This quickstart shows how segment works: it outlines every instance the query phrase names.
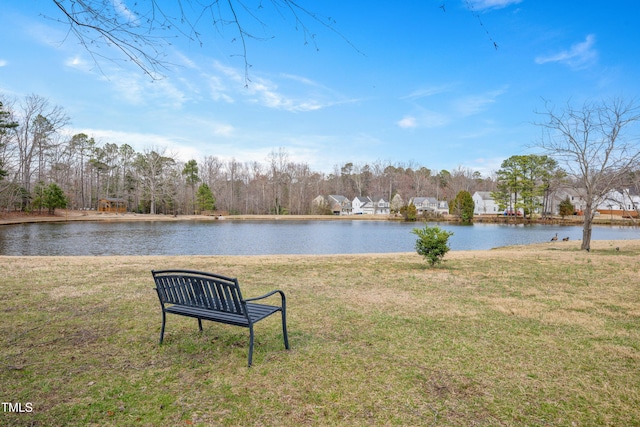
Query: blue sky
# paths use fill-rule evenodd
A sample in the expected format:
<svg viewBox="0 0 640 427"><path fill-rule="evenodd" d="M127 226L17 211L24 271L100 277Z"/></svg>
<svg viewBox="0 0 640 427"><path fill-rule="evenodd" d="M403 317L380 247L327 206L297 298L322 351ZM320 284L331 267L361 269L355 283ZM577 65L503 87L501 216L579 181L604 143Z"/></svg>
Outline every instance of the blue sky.
<svg viewBox="0 0 640 427"><path fill-rule="evenodd" d="M237 36L230 27L215 32L202 28L202 45L174 37L166 48L166 59L173 64L160 80L152 80L133 65L118 61L118 52L101 50L110 60L95 61L62 24L46 17L62 17L52 1L1 1L0 95L17 100L35 93L64 108L71 119L70 134L84 132L102 143L130 144L139 152L147 148L165 148L185 161L213 155L225 160L266 162L270 152L285 148L291 161L308 163L313 170L330 173L335 165L372 163L417 164L436 170L464 167L488 175L510 156L532 152L541 130L532 123L543 119L535 112L544 110L544 99L558 106L611 97L638 98L640 92L640 4L633 0L620 1L480 0L432 0L392 2L297 2L334 22L332 31L309 19L305 20L316 41L305 45L305 37L290 15L279 14L267 5L254 11L267 26L245 20L248 29L261 38L247 40L250 83L245 88L244 67ZM135 3L131 0L112 0L122 15ZM173 1L159 0L169 8Z"/></svg>

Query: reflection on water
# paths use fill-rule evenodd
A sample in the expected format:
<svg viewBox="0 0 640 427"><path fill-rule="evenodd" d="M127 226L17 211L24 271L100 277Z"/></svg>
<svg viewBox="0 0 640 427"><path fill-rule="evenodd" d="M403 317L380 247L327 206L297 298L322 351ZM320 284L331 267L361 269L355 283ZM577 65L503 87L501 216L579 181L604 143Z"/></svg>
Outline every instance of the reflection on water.
<svg viewBox="0 0 640 427"><path fill-rule="evenodd" d="M319 254L413 252L416 236L410 232L413 228L422 227L422 223L403 223L380 221L281 221L224 221L208 222L194 221L172 222L92 222L40 223L0 226L0 255L242 255L281 254ZM479 250L511 245L547 242L558 232L559 239L569 237L571 241L583 238L581 226L478 224L471 226L439 224L440 227L454 233L449 242L452 250ZM602 226L593 228L592 240L625 239L639 239L639 228Z"/></svg>

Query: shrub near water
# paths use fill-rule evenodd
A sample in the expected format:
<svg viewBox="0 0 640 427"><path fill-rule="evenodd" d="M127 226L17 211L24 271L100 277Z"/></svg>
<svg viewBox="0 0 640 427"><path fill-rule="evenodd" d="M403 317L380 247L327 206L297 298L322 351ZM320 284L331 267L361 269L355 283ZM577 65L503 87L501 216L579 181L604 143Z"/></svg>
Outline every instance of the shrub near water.
<svg viewBox="0 0 640 427"><path fill-rule="evenodd" d="M415 245L417 253L426 259L430 266L433 266L441 262L442 259L449 250L448 241L449 237L454 233L443 230L436 226L430 228L428 225L421 229L416 228L412 230L412 233L417 235L418 239Z"/></svg>

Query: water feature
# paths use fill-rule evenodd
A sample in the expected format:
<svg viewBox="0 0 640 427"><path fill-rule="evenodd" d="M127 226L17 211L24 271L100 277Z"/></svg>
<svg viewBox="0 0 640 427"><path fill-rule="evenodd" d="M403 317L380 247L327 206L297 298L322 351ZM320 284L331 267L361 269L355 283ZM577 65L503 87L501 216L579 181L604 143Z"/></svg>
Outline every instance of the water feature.
<svg viewBox="0 0 640 427"><path fill-rule="evenodd" d="M66 255L249 255L272 254L319 254L413 252L416 236L410 232L414 227L422 227L422 223L404 223L380 221L281 221L250 221L100 222L38 223L0 226L0 255L25 255L29 256ZM479 250L511 245L547 242L558 232L559 240L567 236L572 240L581 240L582 232L581 226L479 224L466 226L439 223L440 227L454 233L449 242L452 250ZM595 226L593 232L593 240L626 239L640 239L640 229L632 227Z"/></svg>

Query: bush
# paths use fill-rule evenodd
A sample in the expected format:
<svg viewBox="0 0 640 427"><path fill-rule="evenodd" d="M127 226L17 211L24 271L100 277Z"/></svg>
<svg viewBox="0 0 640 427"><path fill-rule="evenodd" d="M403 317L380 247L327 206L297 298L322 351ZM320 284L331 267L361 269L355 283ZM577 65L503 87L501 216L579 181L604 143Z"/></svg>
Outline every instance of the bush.
<svg viewBox="0 0 640 427"><path fill-rule="evenodd" d="M418 236L415 247L418 254L422 256L426 259L430 266L440 263L445 255L450 249L448 245L448 239L454 233L443 230L436 226L430 228L427 224L424 229L415 228L411 231Z"/></svg>
<svg viewBox="0 0 640 427"><path fill-rule="evenodd" d="M412 221L410 222L416 221L417 217L417 210L416 206L412 203L404 206L400 209L400 213L403 217L405 221Z"/></svg>
<svg viewBox="0 0 640 427"><path fill-rule="evenodd" d="M475 205L473 199L471 195L468 191L460 191L456 196L456 197L452 204L452 209L455 215L459 216L464 224L471 224L473 221L473 217Z"/></svg>
<svg viewBox="0 0 640 427"><path fill-rule="evenodd" d="M575 209L568 196L564 199L564 200L560 202L559 207L559 213L563 219L567 216L573 215Z"/></svg>

